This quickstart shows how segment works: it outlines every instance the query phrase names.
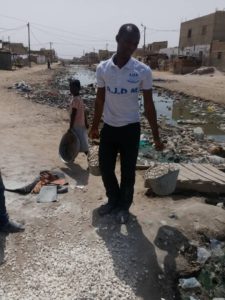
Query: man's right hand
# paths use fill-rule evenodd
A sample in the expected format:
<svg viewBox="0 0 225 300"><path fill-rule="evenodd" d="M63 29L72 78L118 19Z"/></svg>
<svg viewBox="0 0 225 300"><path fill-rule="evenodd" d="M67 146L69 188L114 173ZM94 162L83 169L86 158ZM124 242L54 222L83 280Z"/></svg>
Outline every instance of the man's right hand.
<svg viewBox="0 0 225 300"><path fill-rule="evenodd" d="M94 140L95 139L99 139L99 137L100 137L98 128L91 128L88 135L90 139Z"/></svg>

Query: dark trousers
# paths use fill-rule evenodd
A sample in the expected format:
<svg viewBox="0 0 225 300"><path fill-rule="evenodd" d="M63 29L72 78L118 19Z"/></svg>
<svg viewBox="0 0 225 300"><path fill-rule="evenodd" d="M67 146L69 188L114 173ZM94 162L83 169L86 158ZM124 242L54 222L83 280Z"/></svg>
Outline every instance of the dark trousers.
<svg viewBox="0 0 225 300"><path fill-rule="evenodd" d="M5 198L4 193L5 189L1 176L1 172L0 175L0 225L3 225L8 222L8 217L5 204Z"/></svg>
<svg viewBox="0 0 225 300"><path fill-rule="evenodd" d="M134 123L120 127L114 127L104 124L100 134L99 159L99 163L103 182L106 190L106 194L108 198L108 202L114 204L122 209L128 210L132 203L134 190L135 178L135 171L139 145L140 135L140 123ZM121 173L121 182L119 184L115 174L115 169L117 154L120 153Z"/></svg>

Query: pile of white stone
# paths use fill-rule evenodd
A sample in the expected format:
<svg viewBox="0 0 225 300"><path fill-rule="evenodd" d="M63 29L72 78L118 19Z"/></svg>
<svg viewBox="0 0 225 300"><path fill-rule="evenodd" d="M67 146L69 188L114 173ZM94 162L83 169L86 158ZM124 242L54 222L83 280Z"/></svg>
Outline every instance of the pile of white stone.
<svg viewBox="0 0 225 300"><path fill-rule="evenodd" d="M169 194L173 193L176 187L177 178L179 173L179 170L178 165L174 164L166 163L162 164L159 164L149 168L146 172L145 175L145 187L150 188L158 195L169 195Z"/></svg>
<svg viewBox="0 0 225 300"><path fill-rule="evenodd" d="M99 158L98 154L99 148L98 146L92 146L91 148L90 146L88 158L89 170L90 173L95 176L100 176L101 174L99 166Z"/></svg>

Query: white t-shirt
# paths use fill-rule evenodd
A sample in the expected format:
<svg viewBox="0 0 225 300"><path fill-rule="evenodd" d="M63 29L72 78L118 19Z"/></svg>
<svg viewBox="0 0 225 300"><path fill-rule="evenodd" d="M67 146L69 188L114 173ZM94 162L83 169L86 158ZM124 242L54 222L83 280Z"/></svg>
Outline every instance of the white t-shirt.
<svg viewBox="0 0 225 300"><path fill-rule="evenodd" d="M140 89L148 90L152 88L152 73L149 67L141 62L133 58L130 59L125 66L120 69L113 61L113 57L99 64L96 71L97 81L97 86L102 89L104 86L106 91L103 115L104 122L112 126L118 127L123 126L141 121L140 120L138 100L138 96Z"/></svg>

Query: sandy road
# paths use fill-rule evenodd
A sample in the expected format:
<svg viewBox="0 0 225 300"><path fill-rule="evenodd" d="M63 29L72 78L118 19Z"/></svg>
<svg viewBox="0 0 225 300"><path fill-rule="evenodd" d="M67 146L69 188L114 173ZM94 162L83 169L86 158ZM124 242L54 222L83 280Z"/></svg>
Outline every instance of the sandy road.
<svg viewBox="0 0 225 300"><path fill-rule="evenodd" d="M58 202L49 204L37 204L35 195L22 196L7 193L7 204L10 215L15 219L25 221L26 229L25 233L0 237L0 248L1 260L6 260L0 267L0 298L7 299L97 299L101 300L108 299L144 299L149 300L172 299L172 288L167 278L159 280L159 274L163 273L166 266L164 259L170 251L165 247L153 243L163 228L187 239L197 239L199 230L205 230L213 236L221 232L225 232L224 211L216 207L205 205L200 198L171 197L161 198L148 198L143 187L143 172L137 172L137 180L135 190L134 204L131 211L133 215L131 222L127 226L119 227L112 217L99 219L94 210L104 199L104 190L100 178L88 175L86 157L81 154L73 165L65 165L59 160L57 151L60 138L68 125L68 114L64 111L31 102L7 87L18 81L23 80L28 83L42 82L50 79L51 71L44 66L10 72L0 70L0 164L7 187L16 187L30 182L38 175L40 170L56 168L66 173L70 185L68 194L60 195ZM179 219L169 219L170 212L175 212ZM176 257L170 257L175 272L176 267Z"/></svg>

